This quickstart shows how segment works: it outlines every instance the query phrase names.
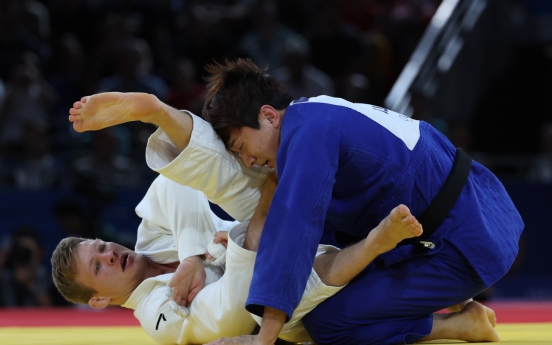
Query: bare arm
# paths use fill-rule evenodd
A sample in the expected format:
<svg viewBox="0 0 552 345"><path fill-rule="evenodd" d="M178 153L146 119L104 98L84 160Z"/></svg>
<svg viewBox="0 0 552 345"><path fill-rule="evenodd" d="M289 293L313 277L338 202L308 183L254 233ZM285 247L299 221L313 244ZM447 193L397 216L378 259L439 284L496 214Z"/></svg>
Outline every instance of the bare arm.
<svg viewBox="0 0 552 345"><path fill-rule="evenodd" d="M265 221L277 186L277 178L275 173L274 175L269 176L263 186L261 193L261 198L257 207L251 219L246 236L243 248L253 251L257 251Z"/></svg>

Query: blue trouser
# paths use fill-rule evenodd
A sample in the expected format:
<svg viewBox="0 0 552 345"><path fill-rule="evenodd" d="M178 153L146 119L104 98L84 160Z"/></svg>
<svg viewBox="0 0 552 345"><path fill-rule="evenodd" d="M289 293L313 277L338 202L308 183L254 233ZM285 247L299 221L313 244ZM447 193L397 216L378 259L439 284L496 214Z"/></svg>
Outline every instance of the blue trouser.
<svg viewBox="0 0 552 345"><path fill-rule="evenodd" d="M476 295L485 289L485 285L462 254L453 245L441 239L435 249L423 254L400 259L402 247L381 256L337 294L322 303L303 318L303 324L317 345L330 344L334 345L398 344L412 343L430 334L433 323L432 313L462 302ZM384 268L383 261L387 264Z"/></svg>

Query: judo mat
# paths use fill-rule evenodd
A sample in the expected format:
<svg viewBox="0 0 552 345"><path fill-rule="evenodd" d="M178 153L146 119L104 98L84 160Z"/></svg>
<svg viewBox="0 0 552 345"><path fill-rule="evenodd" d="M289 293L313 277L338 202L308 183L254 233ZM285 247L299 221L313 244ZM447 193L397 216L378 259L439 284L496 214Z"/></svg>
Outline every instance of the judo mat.
<svg viewBox="0 0 552 345"><path fill-rule="evenodd" d="M155 345L154 341L144 332L130 310L119 308L108 308L104 310L94 310L82 308L34 309L7 309L0 309L0 344L4 345L37 344L60 345L99 345L103 344L120 345ZM486 304L495 310L498 322L496 328L501 340L499 344L520 345L545 344L552 345L552 301L540 302L495 302ZM429 341L424 344L455 344L464 342L450 340ZM489 344L487 343L471 343L475 344Z"/></svg>

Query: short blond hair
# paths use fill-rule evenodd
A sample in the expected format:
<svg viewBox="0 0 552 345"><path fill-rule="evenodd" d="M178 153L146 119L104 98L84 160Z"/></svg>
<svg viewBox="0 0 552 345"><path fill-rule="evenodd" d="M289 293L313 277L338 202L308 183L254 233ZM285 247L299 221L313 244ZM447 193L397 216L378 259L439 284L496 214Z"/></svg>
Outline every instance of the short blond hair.
<svg viewBox="0 0 552 345"><path fill-rule="evenodd" d="M96 291L76 281L77 271L75 262L77 245L82 242L89 239L78 237L69 237L60 241L53 253L51 258L52 270L52 278L57 289L66 300L73 303L87 304Z"/></svg>

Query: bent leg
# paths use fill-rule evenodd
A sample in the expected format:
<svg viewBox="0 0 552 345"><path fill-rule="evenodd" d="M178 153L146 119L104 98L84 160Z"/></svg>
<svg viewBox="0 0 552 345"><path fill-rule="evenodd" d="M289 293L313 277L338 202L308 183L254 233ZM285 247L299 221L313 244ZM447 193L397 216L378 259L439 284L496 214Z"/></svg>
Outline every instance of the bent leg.
<svg viewBox="0 0 552 345"><path fill-rule="evenodd" d="M431 334L433 322L432 313L467 300L486 288L484 284L461 253L453 246L445 241L439 241L435 249L421 255L409 258L386 267L378 267L376 260L339 292L319 305L311 312L303 318L303 324L315 342L320 345L327 344L392 344L418 341ZM403 246L389 252L389 256L409 248Z"/></svg>
<svg viewBox="0 0 552 345"><path fill-rule="evenodd" d="M140 121L152 123L163 129L180 152L188 145L192 131L193 122L190 116L171 107L158 100L156 96L144 93L129 93L107 92L81 98L70 110L69 120L77 132L92 131L101 129L132 121Z"/></svg>
<svg viewBox="0 0 552 345"><path fill-rule="evenodd" d="M410 210L404 205L399 205L391 211L389 215L381 221L379 225L370 232L367 238L351 246L339 251L338 250L330 252L317 256L314 261L313 267L321 279L326 285L335 286L341 286L346 284L350 281L364 269L380 254L395 248L398 243L405 239L420 236L422 233L422 226L410 212Z"/></svg>

